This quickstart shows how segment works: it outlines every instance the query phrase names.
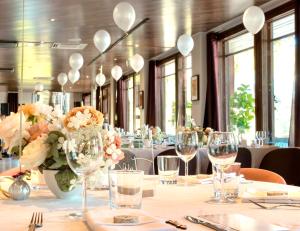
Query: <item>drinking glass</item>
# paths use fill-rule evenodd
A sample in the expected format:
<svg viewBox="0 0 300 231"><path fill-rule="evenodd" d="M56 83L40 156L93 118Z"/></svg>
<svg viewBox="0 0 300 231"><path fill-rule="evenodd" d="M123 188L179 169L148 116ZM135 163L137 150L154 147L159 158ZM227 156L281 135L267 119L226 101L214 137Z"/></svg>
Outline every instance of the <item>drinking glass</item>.
<svg viewBox="0 0 300 231"><path fill-rule="evenodd" d="M176 152L180 159L182 159L185 163L185 176L188 176L188 162L195 157L196 154L198 149L198 137L197 132L186 129L182 129L178 130L176 134L176 141L175 148Z"/></svg>
<svg viewBox="0 0 300 231"><path fill-rule="evenodd" d="M211 162L216 168L220 173L220 197L214 199L218 202L222 202L227 203L225 202L230 202L226 197L224 190L224 174L225 170L229 165L233 164L236 158L238 150L238 143L236 138L232 132L213 132L209 134L208 143L208 155L209 159Z"/></svg>
<svg viewBox="0 0 300 231"><path fill-rule="evenodd" d="M179 174L179 166L180 162L179 157L175 156L171 156L165 155L167 156L158 156L157 158L158 172L161 184L176 184L177 182L177 178Z"/></svg>
<svg viewBox="0 0 300 231"><path fill-rule="evenodd" d="M256 131L256 138L258 141L259 146L263 146L264 141L267 137L267 132L265 131Z"/></svg>
<svg viewBox="0 0 300 231"><path fill-rule="evenodd" d="M109 170L109 183L110 207L113 208L123 208L140 209L142 202L143 184L143 180L144 172L139 170Z"/></svg>
<svg viewBox="0 0 300 231"><path fill-rule="evenodd" d="M103 148L100 130L96 128L90 128L82 128L73 132L68 133L67 138L67 150L66 155L68 164L75 174L82 178L82 212L75 214L70 214L74 216L81 217L85 220L86 206L86 196L87 178L93 173L98 170L101 165L103 160L102 148Z"/></svg>

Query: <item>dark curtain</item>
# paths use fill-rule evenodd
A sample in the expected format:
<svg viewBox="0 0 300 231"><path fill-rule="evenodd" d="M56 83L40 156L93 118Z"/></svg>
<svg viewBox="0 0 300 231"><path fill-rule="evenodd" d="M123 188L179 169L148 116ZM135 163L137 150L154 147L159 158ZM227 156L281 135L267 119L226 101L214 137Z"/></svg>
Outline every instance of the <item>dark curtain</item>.
<svg viewBox="0 0 300 231"><path fill-rule="evenodd" d="M158 72L156 63L157 62L152 60L152 61L149 62L149 67L148 86L148 92L147 107L146 124L150 125L151 126L156 126L156 114L157 110L156 105L156 100L160 100L160 98L156 96L157 91L158 93L157 84L157 72Z"/></svg>
<svg viewBox="0 0 300 231"><path fill-rule="evenodd" d="M17 112L18 110L18 93L8 93L7 98L7 102L9 106L9 112Z"/></svg>
<svg viewBox="0 0 300 231"><path fill-rule="evenodd" d="M294 104L291 106L294 106L294 113L292 113L291 128L291 134L289 135L292 135L294 139L291 139L289 145L293 146L300 147L300 94L300 1L295 1L295 37L296 45L295 76L295 85L294 100Z"/></svg>
<svg viewBox="0 0 300 231"><path fill-rule="evenodd" d="M117 83L117 101L116 105L117 121L117 127L126 129L125 128L126 122L126 95L125 97L126 91L126 82L122 79L120 79Z"/></svg>
<svg viewBox="0 0 300 231"><path fill-rule="evenodd" d="M217 43L218 43L217 39L217 35L214 33L208 33L207 36L207 84L206 97L205 110L203 127L210 127L217 131L220 130L220 123L218 95L218 62Z"/></svg>
<svg viewBox="0 0 300 231"><path fill-rule="evenodd" d="M99 87L97 87L96 92L96 109L100 111L102 110L100 107L100 94L101 88Z"/></svg>

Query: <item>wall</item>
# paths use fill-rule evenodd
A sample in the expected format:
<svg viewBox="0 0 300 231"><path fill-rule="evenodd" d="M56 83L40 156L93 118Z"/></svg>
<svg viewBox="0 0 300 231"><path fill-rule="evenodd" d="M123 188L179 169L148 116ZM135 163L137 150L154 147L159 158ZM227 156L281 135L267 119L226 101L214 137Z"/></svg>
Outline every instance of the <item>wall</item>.
<svg viewBox="0 0 300 231"><path fill-rule="evenodd" d="M197 125L203 125L205 106L206 97L207 77L207 64L206 53L207 55L206 33L202 32L193 36L194 42L194 47L191 54L192 54L192 75L199 75L199 100L197 101L193 101L192 104L192 118L194 118Z"/></svg>

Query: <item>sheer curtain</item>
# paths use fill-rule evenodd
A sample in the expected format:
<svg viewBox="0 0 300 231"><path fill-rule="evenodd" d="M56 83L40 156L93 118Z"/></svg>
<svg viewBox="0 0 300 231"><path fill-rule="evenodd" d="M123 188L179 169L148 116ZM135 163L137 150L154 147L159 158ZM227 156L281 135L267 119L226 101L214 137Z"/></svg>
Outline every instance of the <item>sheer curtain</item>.
<svg viewBox="0 0 300 231"><path fill-rule="evenodd" d="M215 33L208 33L207 36L207 85L206 98L205 111L203 127L210 127L216 130L220 130L220 117L219 106L220 108L218 97L219 99L218 86L218 65L217 36Z"/></svg>

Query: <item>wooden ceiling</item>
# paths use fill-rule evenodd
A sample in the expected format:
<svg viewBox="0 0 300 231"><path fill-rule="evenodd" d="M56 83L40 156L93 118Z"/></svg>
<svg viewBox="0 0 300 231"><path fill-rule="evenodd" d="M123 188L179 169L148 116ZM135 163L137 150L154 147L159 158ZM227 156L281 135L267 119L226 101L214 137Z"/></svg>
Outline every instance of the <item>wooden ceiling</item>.
<svg viewBox="0 0 300 231"><path fill-rule="evenodd" d="M106 29L110 34L113 42L122 36L123 32L115 25L112 14L115 6L120 0L25 0L25 34L24 63L24 76L23 81L25 89L32 89L36 82L43 82L47 90L59 90L60 88L56 80L57 75L61 72L68 72L70 68L68 60L71 53L80 52L85 59L85 63L81 70L81 79L70 90L71 86L68 82L66 90L85 92L90 90L90 81L93 65L86 65L99 54L93 43L93 37L95 32L100 29ZM136 13L135 25L147 17L151 19L106 54L99 58L95 63L97 69L102 63L105 76L110 77L110 69L115 63L121 66L126 73L131 71L126 62L131 55L139 52L146 60L174 47L178 36L183 33L191 33L204 32L242 14L245 9L252 5L262 5L270 0L137 0L126 0L134 6ZM22 0L0 0L0 40L17 41L22 41ZM0 85L8 85L8 90L17 90L20 84L21 66L21 47L15 48L0 48L0 68L13 67L15 72L0 72ZM65 44L79 43L88 44L83 50L64 50L49 48L53 42ZM53 77L46 80L36 79L34 77ZM51 19L56 19L52 23Z"/></svg>

